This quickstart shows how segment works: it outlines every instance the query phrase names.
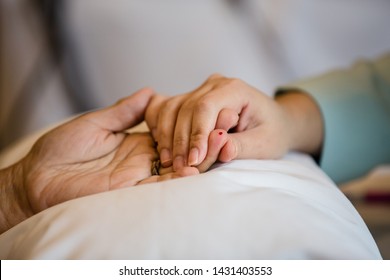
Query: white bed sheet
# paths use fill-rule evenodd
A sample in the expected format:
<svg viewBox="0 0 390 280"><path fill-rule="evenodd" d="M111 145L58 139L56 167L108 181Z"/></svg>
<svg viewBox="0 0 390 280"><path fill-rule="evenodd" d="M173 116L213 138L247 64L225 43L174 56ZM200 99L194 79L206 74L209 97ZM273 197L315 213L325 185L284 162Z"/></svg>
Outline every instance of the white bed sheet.
<svg viewBox="0 0 390 280"><path fill-rule="evenodd" d="M0 236L0 259L184 259L291 259L376 259L380 257L377 247L364 223L354 208L332 183L310 167L296 162L308 159L295 155L279 161L263 161L245 160L222 165L203 175L104 193L67 202L47 210L27 220Z"/></svg>
<svg viewBox="0 0 390 280"><path fill-rule="evenodd" d="M218 164L209 172L195 176L123 189L72 200L43 211L0 235L0 259L380 259L381 255L367 227L350 202L307 155L293 153L280 160L239 160L226 164ZM26 139L0 156L0 165L4 166L24 155L39 133Z"/></svg>

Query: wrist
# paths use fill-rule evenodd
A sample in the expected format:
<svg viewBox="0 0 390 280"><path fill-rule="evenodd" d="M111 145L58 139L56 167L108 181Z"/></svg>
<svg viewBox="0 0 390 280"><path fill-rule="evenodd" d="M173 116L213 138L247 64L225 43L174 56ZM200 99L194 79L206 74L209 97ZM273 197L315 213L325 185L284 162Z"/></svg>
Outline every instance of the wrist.
<svg viewBox="0 0 390 280"><path fill-rule="evenodd" d="M324 132L322 116L320 109L315 101L312 97L305 93L297 91L290 91L292 92L287 92L280 95L276 96L275 100L283 109L287 116L289 141L289 150L293 150L307 153L313 156L318 156L321 152Z"/></svg>
<svg viewBox="0 0 390 280"><path fill-rule="evenodd" d="M0 233L2 233L16 225L34 214L31 209L24 186L23 173L23 166L22 162L19 162L7 168L0 171L0 199L1 203L0 210Z"/></svg>

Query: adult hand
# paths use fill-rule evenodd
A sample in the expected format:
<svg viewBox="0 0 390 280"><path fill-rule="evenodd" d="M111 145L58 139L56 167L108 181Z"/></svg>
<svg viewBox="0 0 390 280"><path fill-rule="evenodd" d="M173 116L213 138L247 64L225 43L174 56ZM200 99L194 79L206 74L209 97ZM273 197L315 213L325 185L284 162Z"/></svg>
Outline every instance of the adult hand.
<svg viewBox="0 0 390 280"><path fill-rule="evenodd" d="M224 162L239 158L274 159L282 156L289 150L300 150L305 152L314 153L320 148L322 136L322 126L321 115L314 101L304 93L293 93L282 95L275 100L240 80L228 78L218 75L212 75L205 83L192 92L171 98L159 96L154 96L146 113L146 120L158 144L158 148L163 166L173 165L173 170L178 170L185 166L201 166L200 171L206 170L210 165L203 162L209 153L216 153L208 144L210 133L216 129L220 129L231 132L224 141L225 143L219 151L218 159Z"/></svg>
<svg viewBox="0 0 390 280"><path fill-rule="evenodd" d="M38 140L26 157L13 166L0 172L3 178L9 178L1 183L2 220L0 215L1 231L9 228L26 218L53 205L75 198L106 191L135 185L143 183L159 181L198 173L197 168L185 168L175 173L167 171L161 176L151 176L151 169L152 161L158 158L154 142L149 133L127 134L125 130L141 122L144 118L144 113L153 93L150 89L144 89L110 107L83 115L53 130ZM6 180L10 185L5 185Z"/></svg>

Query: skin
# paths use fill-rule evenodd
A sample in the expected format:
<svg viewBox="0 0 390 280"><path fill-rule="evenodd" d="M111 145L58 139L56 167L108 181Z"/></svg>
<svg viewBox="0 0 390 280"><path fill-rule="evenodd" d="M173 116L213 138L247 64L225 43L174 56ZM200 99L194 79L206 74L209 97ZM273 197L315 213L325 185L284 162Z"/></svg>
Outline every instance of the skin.
<svg viewBox="0 0 390 280"><path fill-rule="evenodd" d="M315 156L320 153L324 133L322 116L319 108L313 99L307 94L300 92L289 92L274 98L269 97L255 88L238 79L227 78L216 74L208 78L200 87L189 93L169 98L157 95L153 97L146 113L146 120L158 145L161 161L164 167L173 166L173 170L179 170L186 166L195 166L202 172L208 169L212 163L207 158L208 153L218 154L217 159L224 162L242 158L265 159L278 159L291 150L301 151ZM224 144L218 151L209 145L209 134L216 129L220 129L229 132L224 140Z"/></svg>
<svg viewBox="0 0 390 280"><path fill-rule="evenodd" d="M28 154L23 159L11 166L0 171L0 233L5 231L31 216L52 206L76 198L116 189L192 175L199 173L197 169L192 167L186 167L174 173L171 168L162 169L162 176L151 176L151 167L152 161L158 158L153 139L149 133L142 133L130 134L124 131L143 121L146 108L152 98L153 92L149 89L144 89L110 107L83 115L67 123L56 128L39 139Z"/></svg>
<svg viewBox="0 0 390 280"><path fill-rule="evenodd" d="M323 135L323 124L320 110L314 101L306 94L299 92L290 92L273 99L240 80L227 78L219 75L213 75L200 87L189 93L170 98L157 95L150 89L144 89L110 107L83 115L53 130L40 138L29 153L23 159L11 166L0 171L0 234L31 216L54 205L80 197L116 189L198 174L207 170L217 160L227 162L237 158L279 158L290 150L297 150L317 156L321 150ZM148 133L128 134L126 130L140 123L145 117L154 138ZM158 176L151 176L151 163L158 158L158 152L163 165Z"/></svg>

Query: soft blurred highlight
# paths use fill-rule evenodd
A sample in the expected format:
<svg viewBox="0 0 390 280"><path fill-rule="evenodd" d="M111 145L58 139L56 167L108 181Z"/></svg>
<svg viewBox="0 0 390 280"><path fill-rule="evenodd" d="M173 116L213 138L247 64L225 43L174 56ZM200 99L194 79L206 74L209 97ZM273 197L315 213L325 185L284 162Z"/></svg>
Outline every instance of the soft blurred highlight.
<svg viewBox="0 0 390 280"><path fill-rule="evenodd" d="M0 0L0 150L25 135L76 113L107 105L145 86L150 86L160 93L172 95L188 91L196 87L212 73L218 72L224 75L238 77L270 94L275 87L284 83L340 67L344 67L361 58L374 58L390 49L390 0L347 0L343 1L305 0L199 0L195 1L185 0L117 0L113 1L93 0Z"/></svg>

